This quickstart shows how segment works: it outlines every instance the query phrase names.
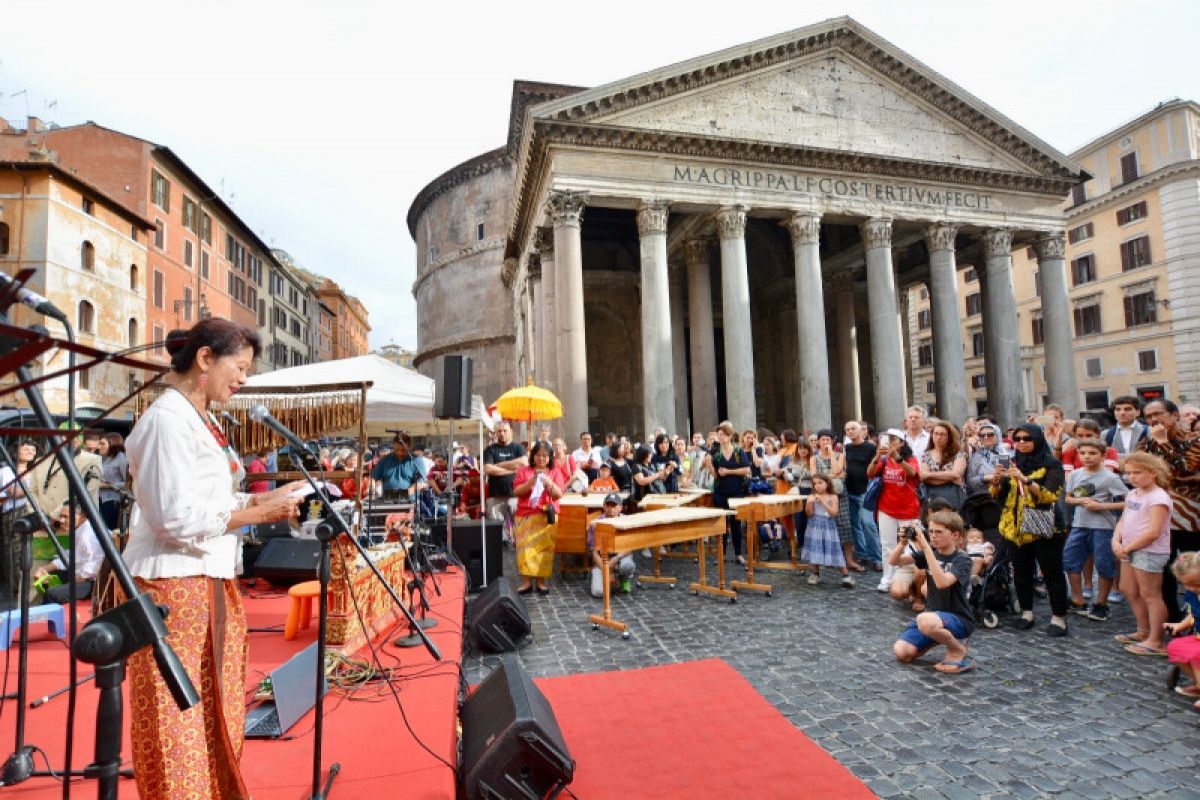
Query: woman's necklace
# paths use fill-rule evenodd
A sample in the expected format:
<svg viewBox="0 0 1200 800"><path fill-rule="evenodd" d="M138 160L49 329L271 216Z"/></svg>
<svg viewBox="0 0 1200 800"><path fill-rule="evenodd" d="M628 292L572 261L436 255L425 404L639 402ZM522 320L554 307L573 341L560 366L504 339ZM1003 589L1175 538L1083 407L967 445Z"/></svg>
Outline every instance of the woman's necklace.
<svg viewBox="0 0 1200 800"><path fill-rule="evenodd" d="M182 390L174 386L169 386L187 400L189 406L193 408L218 445L225 454L230 464L231 474L236 474L239 466L239 461L236 453L228 441L222 430L211 413L206 411L202 413L192 402Z"/></svg>

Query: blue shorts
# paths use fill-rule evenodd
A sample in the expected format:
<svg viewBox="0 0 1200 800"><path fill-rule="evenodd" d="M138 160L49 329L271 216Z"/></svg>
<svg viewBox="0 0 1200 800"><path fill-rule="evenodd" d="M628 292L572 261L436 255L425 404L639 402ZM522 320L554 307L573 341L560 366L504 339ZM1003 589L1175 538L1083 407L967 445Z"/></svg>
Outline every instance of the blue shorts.
<svg viewBox="0 0 1200 800"><path fill-rule="evenodd" d="M1063 552L1063 568L1066 573L1080 573L1088 557L1093 556L1096 570L1102 578L1111 579L1117 575L1117 562L1111 546L1113 530L1075 527L1071 530Z"/></svg>
<svg viewBox="0 0 1200 800"><path fill-rule="evenodd" d="M909 622L907 629L901 632L899 639L912 645L919 651L924 652L939 643L921 633L915 620ZM960 641L965 641L968 636L969 629L965 620L953 613L939 611L935 612L942 622L944 628Z"/></svg>

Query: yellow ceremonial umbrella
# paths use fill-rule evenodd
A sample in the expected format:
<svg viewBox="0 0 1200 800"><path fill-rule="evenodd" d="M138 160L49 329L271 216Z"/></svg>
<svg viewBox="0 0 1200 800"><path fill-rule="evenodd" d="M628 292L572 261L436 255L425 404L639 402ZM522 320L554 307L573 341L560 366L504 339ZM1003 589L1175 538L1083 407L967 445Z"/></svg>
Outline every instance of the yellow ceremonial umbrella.
<svg viewBox="0 0 1200 800"><path fill-rule="evenodd" d="M527 421L531 429L534 421L556 419L562 417L562 406L560 400L550 391L534 384L531 377L526 386L512 389L501 395L494 404L502 418L517 421Z"/></svg>

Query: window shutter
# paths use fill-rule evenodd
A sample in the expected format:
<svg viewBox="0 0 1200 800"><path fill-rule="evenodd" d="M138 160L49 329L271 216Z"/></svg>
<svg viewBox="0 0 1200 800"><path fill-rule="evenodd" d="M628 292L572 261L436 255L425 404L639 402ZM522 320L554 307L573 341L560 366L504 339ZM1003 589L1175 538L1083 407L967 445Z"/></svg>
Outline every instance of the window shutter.
<svg viewBox="0 0 1200 800"><path fill-rule="evenodd" d="M1125 321L1126 327L1133 327L1135 318L1134 307L1134 299L1131 295L1124 298L1124 305Z"/></svg>

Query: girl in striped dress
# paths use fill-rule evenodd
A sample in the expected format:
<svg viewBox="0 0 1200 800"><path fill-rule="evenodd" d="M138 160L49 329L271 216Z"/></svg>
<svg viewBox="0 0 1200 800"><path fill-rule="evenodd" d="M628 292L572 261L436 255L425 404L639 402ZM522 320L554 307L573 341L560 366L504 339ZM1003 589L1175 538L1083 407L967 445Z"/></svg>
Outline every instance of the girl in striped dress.
<svg viewBox="0 0 1200 800"><path fill-rule="evenodd" d="M837 567L842 575L842 586L852 588L855 584L847 568L835 520L838 513L839 499L834 492L832 479L826 472L813 475L813 494L807 499L805 512L808 517L808 524L801 559L810 565L811 571L807 581L810 586L820 584L820 566Z"/></svg>

